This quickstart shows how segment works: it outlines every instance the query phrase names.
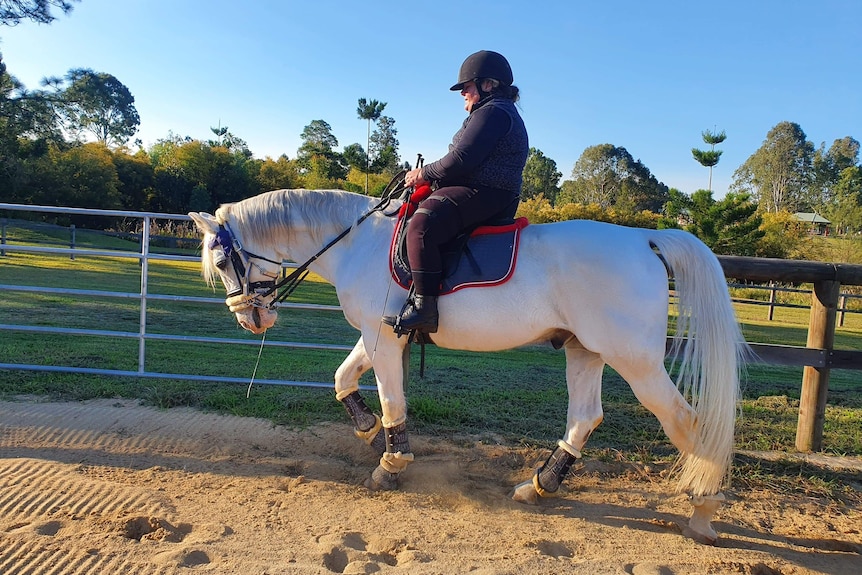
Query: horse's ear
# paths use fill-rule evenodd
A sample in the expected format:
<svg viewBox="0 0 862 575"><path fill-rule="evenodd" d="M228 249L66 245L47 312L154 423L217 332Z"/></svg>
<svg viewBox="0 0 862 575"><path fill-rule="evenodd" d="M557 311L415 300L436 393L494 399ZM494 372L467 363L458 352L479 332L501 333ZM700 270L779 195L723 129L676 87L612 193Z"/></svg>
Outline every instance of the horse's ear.
<svg viewBox="0 0 862 575"><path fill-rule="evenodd" d="M219 225L214 216L205 212L190 212L187 214L191 217L199 231L204 234L209 233L215 233L218 231Z"/></svg>

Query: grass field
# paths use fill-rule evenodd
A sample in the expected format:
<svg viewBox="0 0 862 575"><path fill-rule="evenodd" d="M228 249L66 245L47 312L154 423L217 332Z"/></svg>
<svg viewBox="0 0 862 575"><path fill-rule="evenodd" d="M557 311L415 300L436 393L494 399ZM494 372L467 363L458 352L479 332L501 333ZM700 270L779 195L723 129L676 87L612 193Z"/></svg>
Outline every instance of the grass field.
<svg viewBox="0 0 862 575"><path fill-rule="evenodd" d="M425 378L418 378L418 348L414 349L412 377L408 387L410 425L414 430L453 437L463 434L486 436L496 441L550 445L563 433L566 412L563 353L546 347L533 346L506 352L482 354L428 348ZM279 424L303 426L326 420L348 420L331 390L257 385L246 399L246 385L5 370L0 370L0 396L8 398L23 394L75 400L99 397L134 397L159 407L192 406L231 414L269 418ZM152 341L147 342L146 371L251 378L260 339L242 330L222 304L205 304L149 299L147 333L223 337L249 341L248 346ZM737 444L740 449L793 450L803 368L750 365L745 379ZM137 333L139 326L139 300L4 290L0 308L0 324L22 324ZM139 265L135 259L55 256L14 253L0 258L0 284L8 284L137 293L140 288ZM138 342L136 338L76 336L3 331L0 340L0 362L137 370ZM589 446L599 456L647 460L668 457L675 453L653 416L641 407L624 381L608 368L603 385L605 420L592 437ZM862 455L862 371L832 370L823 446L828 453ZM264 348L256 378L329 382L347 352L274 348ZM267 335L267 341L298 341L352 346L358 336L338 312L282 310L278 324ZM742 304L736 307L747 341L805 346L809 310L778 308L772 321L767 321L765 307ZM148 280L150 294L222 298L204 284L195 263L150 261ZM292 296L292 302L337 305L334 289L314 276ZM862 314L848 314L845 325L836 332L836 348L862 350ZM366 394L370 406L378 407L373 394ZM374 385L370 374L361 383Z"/></svg>

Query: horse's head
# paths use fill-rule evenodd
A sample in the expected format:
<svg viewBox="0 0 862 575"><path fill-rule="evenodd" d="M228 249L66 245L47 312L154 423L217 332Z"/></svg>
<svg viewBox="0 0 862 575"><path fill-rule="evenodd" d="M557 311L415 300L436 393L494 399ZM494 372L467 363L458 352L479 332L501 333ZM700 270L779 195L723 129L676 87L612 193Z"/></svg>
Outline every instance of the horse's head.
<svg viewBox="0 0 862 575"><path fill-rule="evenodd" d="M244 328L256 334L262 333L274 325L277 318L277 311L272 307L275 297L275 282L282 264L274 259L258 255L245 249L221 212L214 216L204 212L190 212L189 214L199 231L204 234L202 246L202 275L210 285L214 285L216 275L220 278L227 292L226 305L235 313L238 323Z"/></svg>

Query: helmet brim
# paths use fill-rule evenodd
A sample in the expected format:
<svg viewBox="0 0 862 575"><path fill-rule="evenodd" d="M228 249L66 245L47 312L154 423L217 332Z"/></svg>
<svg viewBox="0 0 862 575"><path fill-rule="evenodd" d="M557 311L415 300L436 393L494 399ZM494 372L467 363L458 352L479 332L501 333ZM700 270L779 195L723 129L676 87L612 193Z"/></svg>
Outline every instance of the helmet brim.
<svg viewBox="0 0 862 575"><path fill-rule="evenodd" d="M461 91L466 83L467 82L461 82L454 85L450 88L450 91Z"/></svg>

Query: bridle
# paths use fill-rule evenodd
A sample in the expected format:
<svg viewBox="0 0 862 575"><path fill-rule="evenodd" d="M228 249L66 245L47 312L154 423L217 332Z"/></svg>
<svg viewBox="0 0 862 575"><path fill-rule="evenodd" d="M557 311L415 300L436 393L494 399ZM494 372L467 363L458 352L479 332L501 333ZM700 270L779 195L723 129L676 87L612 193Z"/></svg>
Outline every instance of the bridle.
<svg viewBox="0 0 862 575"><path fill-rule="evenodd" d="M271 309L273 303L268 304L264 303L265 298L269 295L276 284L277 273L270 272L253 260L260 260L281 266L282 262L273 260L246 250L226 222L219 225L219 229L209 243L209 247L213 254L213 263L220 270L226 273L227 262L230 261L238 288L228 291L226 302L232 312L240 311L249 307L264 308ZM252 269L271 279L260 281L251 281L251 275Z"/></svg>
<svg viewBox="0 0 862 575"><path fill-rule="evenodd" d="M209 247L213 254L214 263L218 269L224 271L227 261L231 262L237 283L240 287L227 293L226 303L232 312L238 312L250 307L271 310L290 296L309 273L309 266L350 232L375 212L384 210L396 195L403 192L406 199L413 188L405 188L404 183L405 170L391 180L383 192L381 201L364 214L351 226L344 230L310 258L281 280L277 280L278 274L266 270L253 260L259 260L281 266L282 262L265 257L246 250L226 222L219 225L219 229L209 243ZM258 270L261 274L271 279L252 282L250 276L253 268Z"/></svg>

